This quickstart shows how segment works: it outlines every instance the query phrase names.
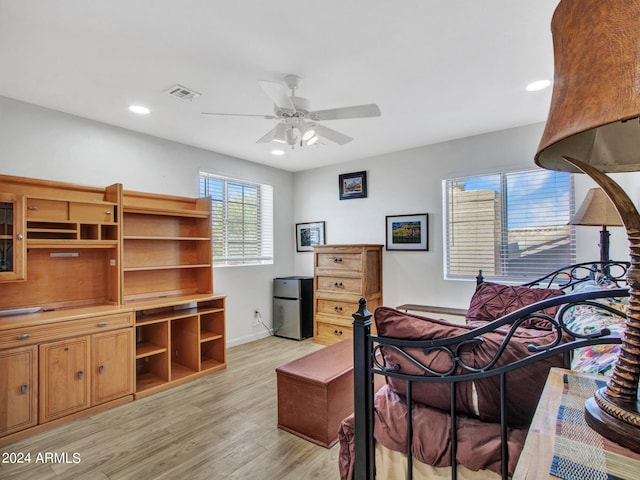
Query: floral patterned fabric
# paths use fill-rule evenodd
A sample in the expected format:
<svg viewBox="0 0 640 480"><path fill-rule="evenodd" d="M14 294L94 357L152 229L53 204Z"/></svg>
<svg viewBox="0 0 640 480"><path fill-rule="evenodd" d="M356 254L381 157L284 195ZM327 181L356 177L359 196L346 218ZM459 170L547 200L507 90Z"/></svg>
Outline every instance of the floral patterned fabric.
<svg viewBox="0 0 640 480"><path fill-rule="evenodd" d="M597 333L606 328L610 330L613 337L622 338L626 327L626 319L593 306L580 305L570 309L564 317L565 324L573 332L584 334L592 334ZM582 373L610 375L620 350L620 345L596 345L575 349L571 364L571 370ZM626 314L627 306L627 299L606 298L599 301ZM606 288L613 288L617 287L606 282L587 282L574 290L575 292Z"/></svg>

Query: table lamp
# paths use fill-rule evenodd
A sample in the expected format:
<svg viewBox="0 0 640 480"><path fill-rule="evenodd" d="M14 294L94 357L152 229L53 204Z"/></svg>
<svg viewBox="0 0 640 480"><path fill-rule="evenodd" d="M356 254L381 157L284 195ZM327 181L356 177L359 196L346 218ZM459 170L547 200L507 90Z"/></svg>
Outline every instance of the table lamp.
<svg viewBox="0 0 640 480"><path fill-rule="evenodd" d="M609 260L610 234L606 226L623 226L622 221L615 207L611 201L601 188L592 188L588 192L582 204L571 220L570 224L574 225L589 226L601 226L600 237L600 260L603 264Z"/></svg>
<svg viewBox="0 0 640 480"><path fill-rule="evenodd" d="M585 404L585 419L592 428L603 436L640 453L640 410L637 397L640 374L640 214L626 192L605 173L640 171L640 2L635 0L560 0L550 24L553 37L555 71L553 92L547 121L535 158L536 163L543 168L587 174L599 185L615 206L625 226L630 243L631 266L627 275L630 291L630 306L620 352L606 386L595 393Z"/></svg>

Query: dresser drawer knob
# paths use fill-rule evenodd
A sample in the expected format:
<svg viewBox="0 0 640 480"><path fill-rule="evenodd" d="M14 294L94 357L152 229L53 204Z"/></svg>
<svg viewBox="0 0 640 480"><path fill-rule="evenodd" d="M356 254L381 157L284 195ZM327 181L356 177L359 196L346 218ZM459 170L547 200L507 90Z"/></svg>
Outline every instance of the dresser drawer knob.
<svg viewBox="0 0 640 480"><path fill-rule="evenodd" d="M114 213L111 211L106 211L105 214L107 215L111 215Z"/></svg>
<svg viewBox="0 0 640 480"><path fill-rule="evenodd" d="M339 335L337 336L341 336L343 334L342 330L336 330L338 329L334 330L334 334Z"/></svg>
<svg viewBox="0 0 640 480"><path fill-rule="evenodd" d="M25 394L28 392L28 386L27 384L23 384L21 387L21 391L24 395Z"/></svg>
<svg viewBox="0 0 640 480"><path fill-rule="evenodd" d="M17 339L20 340L25 340L31 338L31 335L29 334L20 334L22 335L18 335Z"/></svg>
<svg viewBox="0 0 640 480"><path fill-rule="evenodd" d="M29 210L34 211L38 210L38 207L36 206L31 205L27 207L28 209Z"/></svg>
<svg viewBox="0 0 640 480"><path fill-rule="evenodd" d="M334 287L341 288L343 287L343 283L341 282L334 282Z"/></svg>
<svg viewBox="0 0 640 480"><path fill-rule="evenodd" d="M103 374L104 373L104 369L105 369L104 365L100 365L98 370L100 374Z"/></svg>
<svg viewBox="0 0 640 480"><path fill-rule="evenodd" d="M108 322L105 322L103 321L98 323L98 327L104 327L108 326Z"/></svg>
<svg viewBox="0 0 640 480"><path fill-rule="evenodd" d="M342 263L343 259L339 257L334 257L334 260L333 258L334 263Z"/></svg>
<svg viewBox="0 0 640 480"><path fill-rule="evenodd" d="M83 371L78 371L78 379L81 380L82 380L84 375Z"/></svg>
<svg viewBox="0 0 640 480"><path fill-rule="evenodd" d="M342 312L343 310L343 308L338 306L335 306L334 309L334 311L338 312Z"/></svg>

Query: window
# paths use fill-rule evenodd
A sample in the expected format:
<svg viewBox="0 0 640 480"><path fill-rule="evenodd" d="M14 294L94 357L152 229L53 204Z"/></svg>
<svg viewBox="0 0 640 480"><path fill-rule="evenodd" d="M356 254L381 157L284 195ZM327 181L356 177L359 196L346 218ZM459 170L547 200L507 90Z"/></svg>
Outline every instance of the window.
<svg viewBox="0 0 640 480"><path fill-rule="evenodd" d="M532 280L553 270L575 262L575 239L572 227L568 224L573 212L573 177L568 173L537 169L528 171L449 179L443 182L445 202L445 278L474 278L481 269L484 277L497 280L518 281Z"/></svg>
<svg viewBox="0 0 640 480"><path fill-rule="evenodd" d="M212 198L212 230L213 258L215 266L228 265L273 264L273 190L271 186L238 180L200 171L200 196Z"/></svg>

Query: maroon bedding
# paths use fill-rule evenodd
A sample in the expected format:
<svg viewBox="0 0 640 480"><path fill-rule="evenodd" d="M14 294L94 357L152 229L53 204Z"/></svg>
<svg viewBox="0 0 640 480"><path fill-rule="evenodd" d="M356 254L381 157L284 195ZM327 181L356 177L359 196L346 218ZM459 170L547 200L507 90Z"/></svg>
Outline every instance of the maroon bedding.
<svg viewBox="0 0 640 480"><path fill-rule="evenodd" d="M474 471L485 469L500 473L500 457L501 453L500 424L483 421L463 415L458 415L457 428L458 443L457 462ZM450 466L450 414L415 402L413 409L413 457L423 463L438 467ZM392 450L406 452L406 420L407 406L404 400L385 385L376 394L374 399L375 417L374 437L377 442ZM352 414L342 422L339 433L340 450L339 455L339 465L341 480L351 479L353 475L354 447L353 440L354 418ZM523 428L510 428L508 429L509 473L512 474L523 446L527 431Z"/></svg>

